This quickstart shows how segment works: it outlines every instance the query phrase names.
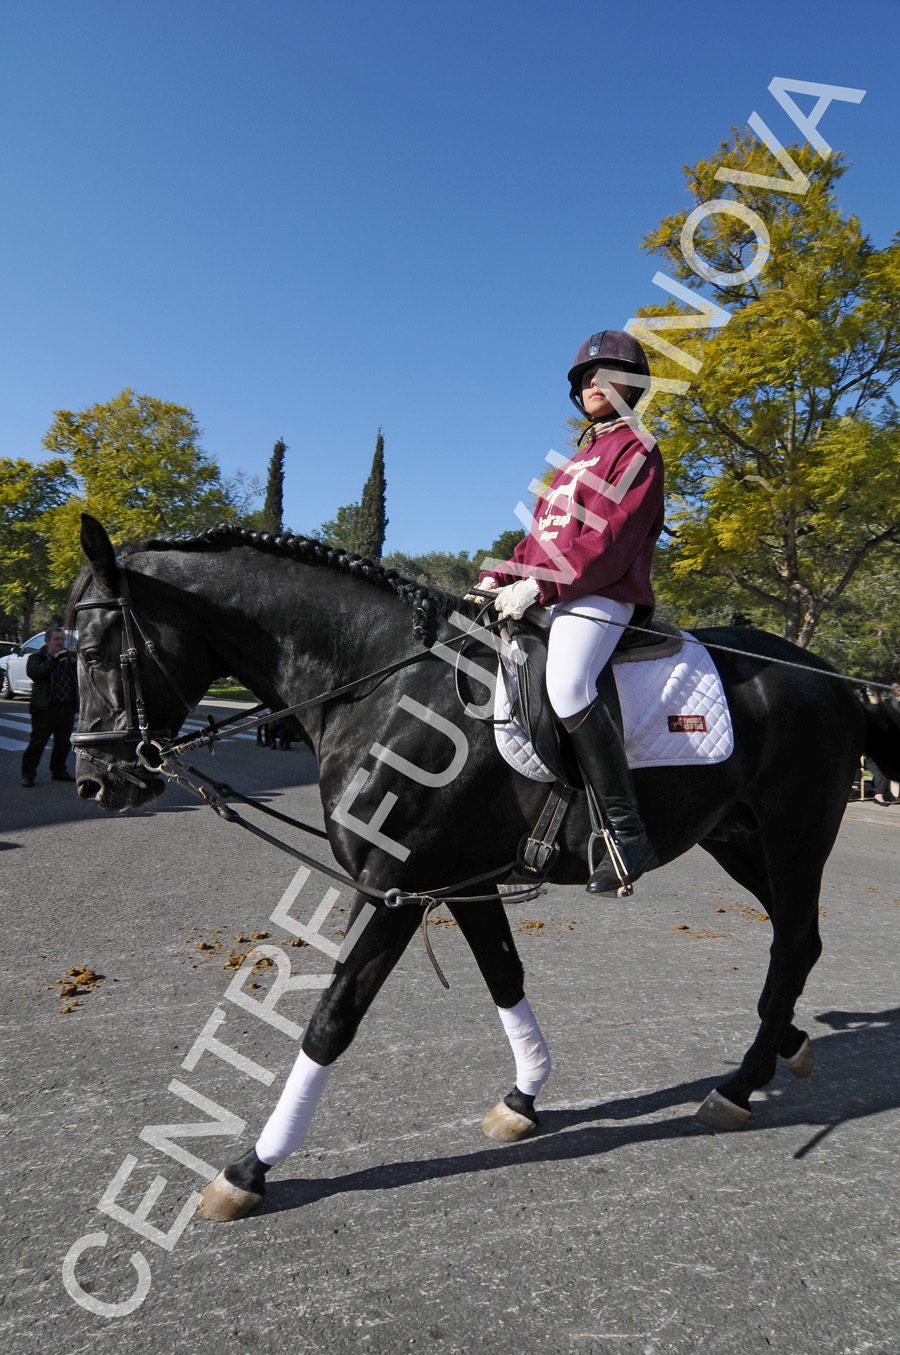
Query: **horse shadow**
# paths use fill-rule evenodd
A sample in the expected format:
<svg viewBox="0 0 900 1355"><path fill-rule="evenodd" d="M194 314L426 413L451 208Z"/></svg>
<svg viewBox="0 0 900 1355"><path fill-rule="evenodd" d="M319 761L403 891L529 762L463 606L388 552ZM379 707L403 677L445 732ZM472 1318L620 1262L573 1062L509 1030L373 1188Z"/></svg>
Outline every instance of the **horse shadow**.
<svg viewBox="0 0 900 1355"><path fill-rule="evenodd" d="M336 1176L272 1181L256 1214L281 1212L352 1192L393 1190L421 1182L489 1172L535 1162L596 1158L630 1145L709 1136L712 1132L696 1118L696 1108L722 1079L721 1074L576 1109L541 1110L539 1131L522 1143L450 1156L397 1162ZM760 1133L788 1126L817 1127L812 1137L792 1155L798 1160L815 1150L826 1136L843 1124L900 1107L897 1043L900 1038L900 1007L881 1011L829 1011L814 1018L834 1032L816 1040L817 1068L812 1080L797 1082L781 1066L773 1081L754 1098L754 1116L742 1132ZM649 1120L688 1103L689 1113Z"/></svg>

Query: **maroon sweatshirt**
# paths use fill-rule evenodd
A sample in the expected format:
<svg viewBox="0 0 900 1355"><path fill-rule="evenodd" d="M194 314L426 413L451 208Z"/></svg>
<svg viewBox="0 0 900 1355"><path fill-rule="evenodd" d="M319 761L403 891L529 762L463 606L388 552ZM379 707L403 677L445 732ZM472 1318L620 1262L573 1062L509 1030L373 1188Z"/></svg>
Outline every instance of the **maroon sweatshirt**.
<svg viewBox="0 0 900 1355"><path fill-rule="evenodd" d="M547 605L595 593L620 601L652 606L655 600L649 577L653 552L664 522L664 468L657 444L648 451L630 427L618 423L592 440L559 470L535 506L530 534L520 541L508 562L488 573L501 587L523 577L534 577L540 586L540 604Z"/></svg>

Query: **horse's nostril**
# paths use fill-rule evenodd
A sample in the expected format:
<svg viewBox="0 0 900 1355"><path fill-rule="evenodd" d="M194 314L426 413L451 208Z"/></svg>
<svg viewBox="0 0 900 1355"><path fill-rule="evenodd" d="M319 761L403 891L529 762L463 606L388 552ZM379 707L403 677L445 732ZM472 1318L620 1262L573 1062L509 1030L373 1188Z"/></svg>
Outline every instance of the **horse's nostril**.
<svg viewBox="0 0 900 1355"><path fill-rule="evenodd" d="M77 790L79 797L88 800L93 800L97 798L102 788L99 781L89 778L78 778Z"/></svg>

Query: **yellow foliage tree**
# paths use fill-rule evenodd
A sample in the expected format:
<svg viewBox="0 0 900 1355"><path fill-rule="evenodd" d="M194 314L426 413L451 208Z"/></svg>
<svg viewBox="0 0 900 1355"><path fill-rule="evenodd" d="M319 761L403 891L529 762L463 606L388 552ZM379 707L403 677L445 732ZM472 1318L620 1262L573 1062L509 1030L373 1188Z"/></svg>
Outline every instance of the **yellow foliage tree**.
<svg viewBox="0 0 900 1355"><path fill-rule="evenodd" d="M190 409L127 389L109 403L95 404L83 412L57 411L42 446L55 457L63 459L75 483L75 493L53 512L49 533L49 548L54 578L61 584L71 583L82 563L79 541L80 512L87 511L103 523L115 543L136 541L155 535L188 534L239 515L243 507L237 500L242 487L224 483L218 465L200 447L200 430Z"/></svg>
<svg viewBox="0 0 900 1355"><path fill-rule="evenodd" d="M54 592L50 578L48 542L50 524L73 487L65 462L58 458L38 465L23 459L0 458L0 607L17 621L20 641L30 637L38 613L55 607L58 612L64 601L64 593Z"/></svg>
<svg viewBox="0 0 900 1355"><path fill-rule="evenodd" d="M794 172L787 180L763 144L735 131L714 156L684 170L693 207L665 218L642 246L667 261L672 301L642 310L629 327L649 347L654 375L691 383L684 393L655 395L647 417L665 453L670 523L678 529L677 541L664 553L682 604L696 581L701 596L712 577L728 582L736 608L754 602L781 621L786 638L808 646L824 617L875 553L900 541L900 426L892 395L900 374L900 238L877 250L855 219L840 212L834 186L846 169L838 155L823 163L809 147L788 149ZM721 209L688 217L695 206L724 200L738 204L738 215ZM688 306L688 291L707 293ZM758 222L769 236L767 256Z"/></svg>

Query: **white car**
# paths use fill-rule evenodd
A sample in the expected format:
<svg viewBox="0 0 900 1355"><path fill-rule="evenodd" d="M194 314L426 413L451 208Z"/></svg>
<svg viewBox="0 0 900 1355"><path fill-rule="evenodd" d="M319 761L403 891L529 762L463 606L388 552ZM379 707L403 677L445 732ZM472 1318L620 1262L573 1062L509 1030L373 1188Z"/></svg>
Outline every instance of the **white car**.
<svg viewBox="0 0 900 1355"><path fill-rule="evenodd" d="M19 646L15 646L12 652L0 658L0 699L13 699L20 696L26 698L30 696L33 681L25 674L28 657L33 653L40 650L45 644L45 633L41 632ZM73 638L67 636L68 647L74 648Z"/></svg>

